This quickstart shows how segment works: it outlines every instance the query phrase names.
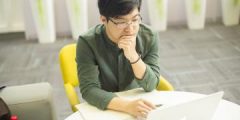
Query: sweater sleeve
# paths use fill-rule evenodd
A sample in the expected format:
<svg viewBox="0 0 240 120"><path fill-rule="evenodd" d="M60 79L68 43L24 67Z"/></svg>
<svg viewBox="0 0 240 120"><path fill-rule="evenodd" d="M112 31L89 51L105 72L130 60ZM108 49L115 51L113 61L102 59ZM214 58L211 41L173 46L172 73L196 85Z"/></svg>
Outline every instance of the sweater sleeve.
<svg viewBox="0 0 240 120"><path fill-rule="evenodd" d="M79 37L76 54L77 69L80 86L80 89L82 96L88 103L97 107L100 109L106 109L109 103L112 99L113 97L117 97L116 96L114 93L105 91L106 90L101 89L101 85L98 77L99 75L99 71L98 66L96 63L96 59L95 57L92 49L84 39L83 37Z"/></svg>
<svg viewBox="0 0 240 120"><path fill-rule="evenodd" d="M153 39L149 47L147 48L149 49L146 55L142 59L143 61L146 65L146 70L144 75L142 79L140 80L136 78L135 78L140 86L146 91L148 92L154 90L157 86L159 82L160 71L159 62L158 45L159 38L157 32L152 39Z"/></svg>

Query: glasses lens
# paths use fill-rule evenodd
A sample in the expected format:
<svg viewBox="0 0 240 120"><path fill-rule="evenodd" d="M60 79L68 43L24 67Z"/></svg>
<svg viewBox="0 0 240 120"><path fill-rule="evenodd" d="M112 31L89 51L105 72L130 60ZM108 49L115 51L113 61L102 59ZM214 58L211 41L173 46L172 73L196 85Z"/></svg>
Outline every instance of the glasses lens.
<svg viewBox="0 0 240 120"><path fill-rule="evenodd" d="M132 25L134 27L138 26L141 22L142 20L141 16L139 16L134 19L130 21L132 22L116 22L111 19L110 20L118 27L116 28L123 29L129 26L130 25Z"/></svg>
<svg viewBox="0 0 240 120"><path fill-rule="evenodd" d="M119 23L121 24L117 24L117 27L121 29L123 29L127 27L128 25L128 23Z"/></svg>

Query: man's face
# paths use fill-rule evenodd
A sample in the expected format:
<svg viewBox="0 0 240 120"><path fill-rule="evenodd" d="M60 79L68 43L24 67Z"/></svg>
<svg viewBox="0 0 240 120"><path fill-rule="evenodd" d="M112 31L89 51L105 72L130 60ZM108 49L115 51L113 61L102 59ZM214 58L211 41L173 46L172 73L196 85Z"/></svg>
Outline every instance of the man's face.
<svg viewBox="0 0 240 120"><path fill-rule="evenodd" d="M120 16L117 18L109 18L109 20L105 22L104 23L108 37L112 40L117 44L121 37L127 36L131 36L136 38L139 28L139 24L141 21L141 17L137 8L130 13L124 16Z"/></svg>

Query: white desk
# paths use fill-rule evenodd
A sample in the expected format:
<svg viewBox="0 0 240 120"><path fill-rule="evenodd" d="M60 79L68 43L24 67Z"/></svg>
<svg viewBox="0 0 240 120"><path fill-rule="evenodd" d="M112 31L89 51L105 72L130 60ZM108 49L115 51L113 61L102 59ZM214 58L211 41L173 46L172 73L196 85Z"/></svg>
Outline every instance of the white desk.
<svg viewBox="0 0 240 120"><path fill-rule="evenodd" d="M154 91L154 95L152 96L157 95L158 96L157 101L161 101L161 103L166 104L180 104L178 103L189 101L203 96L205 95L195 93L187 92L169 91ZM213 118L213 120L240 120L240 106L236 104L225 100L221 100L221 101ZM135 93L136 94L138 94L137 98L143 98L142 94L144 94L141 89L137 89L126 93L119 93L119 96L122 96L127 98L131 98L132 96L136 97ZM79 112L75 112L65 119L66 120L83 120ZM146 95L144 97L144 99L150 100L151 102L156 102L156 99L153 101L151 99L152 94L147 95L147 98Z"/></svg>

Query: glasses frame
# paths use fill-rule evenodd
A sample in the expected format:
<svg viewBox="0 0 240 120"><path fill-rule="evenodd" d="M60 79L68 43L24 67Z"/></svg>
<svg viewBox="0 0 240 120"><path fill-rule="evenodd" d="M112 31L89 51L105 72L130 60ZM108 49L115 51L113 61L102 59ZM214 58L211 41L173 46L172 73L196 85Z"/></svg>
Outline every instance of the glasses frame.
<svg viewBox="0 0 240 120"><path fill-rule="evenodd" d="M108 20L109 20L114 24L115 24L117 28L122 29L124 29L131 25L133 25L134 21L133 23L133 20L132 20L128 22L117 22L113 20L114 19L109 17ZM139 17L138 24L138 25L142 22L142 18L141 15L136 15ZM120 26L121 23L122 25L123 23L124 27ZM136 23L136 25L137 25L137 24Z"/></svg>

